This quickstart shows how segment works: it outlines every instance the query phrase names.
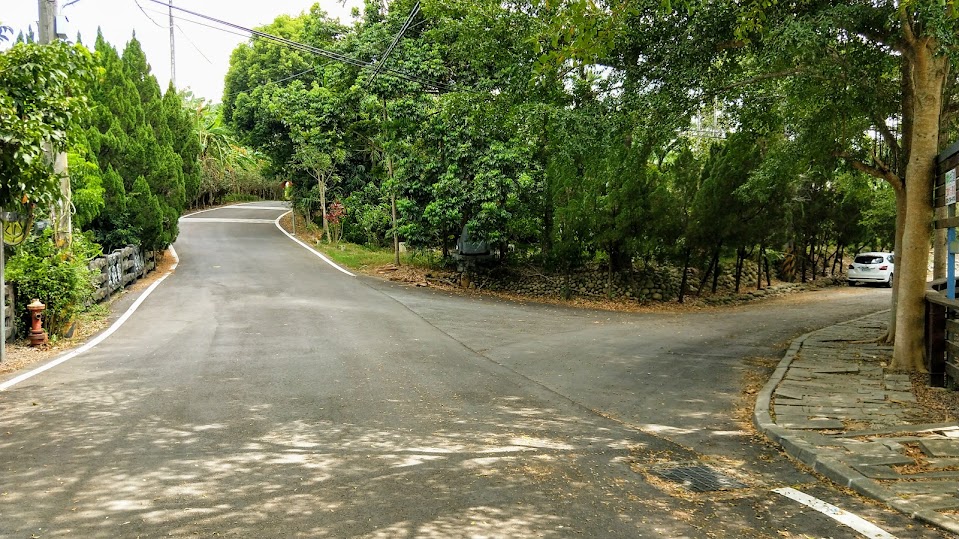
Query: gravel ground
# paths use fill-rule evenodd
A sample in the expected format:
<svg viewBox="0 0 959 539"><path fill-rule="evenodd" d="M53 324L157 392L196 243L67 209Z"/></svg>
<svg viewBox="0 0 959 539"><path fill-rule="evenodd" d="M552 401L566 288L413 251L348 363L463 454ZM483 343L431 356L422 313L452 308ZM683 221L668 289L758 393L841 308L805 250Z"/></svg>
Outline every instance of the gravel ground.
<svg viewBox="0 0 959 539"><path fill-rule="evenodd" d="M956 421L959 416L959 391L944 388L928 387L928 374L913 374L912 379L913 391L918 401L929 415L929 422L939 422Z"/></svg>

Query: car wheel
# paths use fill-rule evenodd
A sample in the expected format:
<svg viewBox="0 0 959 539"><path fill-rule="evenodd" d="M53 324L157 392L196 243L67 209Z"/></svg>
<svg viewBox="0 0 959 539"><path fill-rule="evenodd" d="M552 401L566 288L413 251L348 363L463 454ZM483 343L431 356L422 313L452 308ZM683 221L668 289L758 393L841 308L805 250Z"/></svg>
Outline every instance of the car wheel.
<svg viewBox="0 0 959 539"><path fill-rule="evenodd" d="M888 288L892 288L894 283L894 274L890 273L888 281L887 281L886 285Z"/></svg>

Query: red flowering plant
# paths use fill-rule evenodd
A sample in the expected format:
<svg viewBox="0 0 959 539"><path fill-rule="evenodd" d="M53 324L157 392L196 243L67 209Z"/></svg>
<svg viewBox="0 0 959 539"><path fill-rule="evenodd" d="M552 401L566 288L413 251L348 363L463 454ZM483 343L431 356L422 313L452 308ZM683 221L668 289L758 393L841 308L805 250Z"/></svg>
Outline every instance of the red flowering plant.
<svg viewBox="0 0 959 539"><path fill-rule="evenodd" d="M345 206L340 201L334 201L327 209L327 213L326 217L329 228L331 241L334 243L338 243L342 237L343 229L343 222L346 216Z"/></svg>

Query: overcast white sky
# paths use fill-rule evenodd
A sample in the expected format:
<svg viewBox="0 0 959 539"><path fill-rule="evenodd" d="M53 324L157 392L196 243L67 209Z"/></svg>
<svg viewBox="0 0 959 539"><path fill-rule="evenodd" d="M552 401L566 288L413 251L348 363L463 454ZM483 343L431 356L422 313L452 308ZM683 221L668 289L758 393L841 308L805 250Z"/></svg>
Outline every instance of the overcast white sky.
<svg viewBox="0 0 959 539"><path fill-rule="evenodd" d="M68 6L72 0L58 0L62 15L69 19L67 34L72 42L79 32L84 43L92 48L98 27L120 53L135 31L163 91L170 80L170 45L167 8L149 0L79 0ZM196 95L218 102L222 99L223 80L228 68L230 54L237 45L248 40L248 36L241 36L188 22L197 18L174 11L176 64L176 85L179 89L190 88ZM309 10L316 0L174 0L173 5L249 28L271 23L276 16L283 14L296 15ZM38 0L0 0L0 24L14 28L14 36L32 25L35 32L38 15ZM352 6L362 7L362 0L320 0L318 0L321 7L329 14L349 24ZM205 24L220 27L208 21L198 20Z"/></svg>

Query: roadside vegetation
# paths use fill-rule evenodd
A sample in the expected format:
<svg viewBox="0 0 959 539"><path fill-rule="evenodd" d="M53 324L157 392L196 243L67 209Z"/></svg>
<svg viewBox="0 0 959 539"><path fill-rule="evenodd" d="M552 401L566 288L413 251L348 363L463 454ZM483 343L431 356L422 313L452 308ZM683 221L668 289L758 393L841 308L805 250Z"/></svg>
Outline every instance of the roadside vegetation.
<svg viewBox="0 0 959 539"><path fill-rule="evenodd" d="M52 68L78 73L62 96L74 96L64 129L44 139L69 150L79 231L106 250L133 242L146 249L162 249L177 237L176 218L188 207L287 195L302 222L312 225L332 255L355 267L383 262L382 248L401 266L400 244L431 266L458 271L474 284L478 273L543 275L568 296L599 291L662 302L712 292L730 279L735 290L841 274L851 255L862 250L895 250L897 257L891 330L897 370L922 368L922 303L930 238L934 155L956 137L957 13L955 2L686 2L681 6L654 0L536 2L479 0L368 0L346 23L330 19L317 3L307 14L279 16L233 53L221 105L158 86L135 38L119 53L98 37L93 48L59 46L69 57L44 60ZM455 256L464 241L489 252L483 265L465 264ZM25 43L3 54L8 62L37 47ZM48 203L54 193L40 181L35 204ZM579 277L584 273L605 275L605 283ZM18 203L8 190L2 203Z"/></svg>

